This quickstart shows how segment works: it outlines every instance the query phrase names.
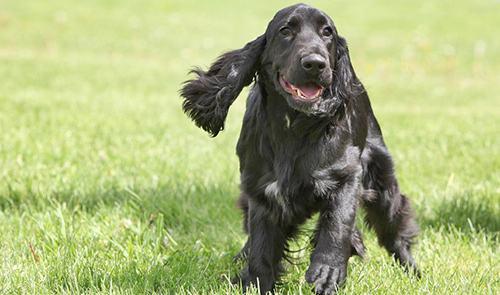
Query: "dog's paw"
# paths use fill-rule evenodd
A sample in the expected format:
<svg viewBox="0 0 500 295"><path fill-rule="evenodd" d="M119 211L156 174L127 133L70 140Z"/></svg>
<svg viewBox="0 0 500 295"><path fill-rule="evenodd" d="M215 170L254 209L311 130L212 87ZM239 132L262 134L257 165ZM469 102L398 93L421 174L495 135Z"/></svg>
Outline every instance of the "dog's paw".
<svg viewBox="0 0 500 295"><path fill-rule="evenodd" d="M249 290L253 288L253 289L258 290L257 283L258 282L256 279L251 277L248 270L248 267L245 267L238 276L233 277L231 281L232 284L237 286L241 286L243 294L246 294Z"/></svg>
<svg viewBox="0 0 500 295"><path fill-rule="evenodd" d="M245 287L249 286L250 282L250 279L248 271L248 267L245 267L241 272L240 274L236 276L231 279L231 283L234 285L242 285L240 286Z"/></svg>
<svg viewBox="0 0 500 295"><path fill-rule="evenodd" d="M335 294L336 292L345 281L347 274L347 265L338 267L319 263L310 265L306 273L305 278L308 283L314 287L314 292L318 294Z"/></svg>
<svg viewBox="0 0 500 295"><path fill-rule="evenodd" d="M254 277L249 274L248 267L247 267L242 270L240 275L232 278L231 283L234 285L240 285L242 288L243 294L246 294L249 290L253 289L255 291L259 290L261 294L266 294L274 289L274 280L269 277L264 277L264 276L260 278Z"/></svg>

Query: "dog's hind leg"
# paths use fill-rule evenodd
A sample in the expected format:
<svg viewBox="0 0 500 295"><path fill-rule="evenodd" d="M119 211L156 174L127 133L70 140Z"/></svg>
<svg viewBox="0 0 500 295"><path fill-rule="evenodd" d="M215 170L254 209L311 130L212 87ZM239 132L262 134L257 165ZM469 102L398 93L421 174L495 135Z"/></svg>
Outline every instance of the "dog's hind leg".
<svg viewBox="0 0 500 295"><path fill-rule="evenodd" d="M237 204L240 208L242 212L243 216L243 228L244 232L248 235L249 234L248 223L249 209L248 200L248 196L244 193L242 193L239 198ZM249 247L249 239L247 239L246 243L242 249L238 254L233 257L233 262L236 262L241 259L246 259L248 255Z"/></svg>
<svg viewBox="0 0 500 295"><path fill-rule="evenodd" d="M377 232L379 244L385 247L406 270L415 272L418 277L420 277L420 273L415 262L410 249L418 233L418 227L414 219L412 207L407 196L400 193L398 184L394 172L394 166L390 155L381 137L368 140L362 156L363 170L363 184L366 189L373 190L375 195L364 201L364 207L367 211L366 218L368 224Z"/></svg>
<svg viewBox="0 0 500 295"><path fill-rule="evenodd" d="M354 224L350 237L351 243L351 256L356 255L362 258L363 260L365 251L366 250L364 244L363 245L362 235L358 227Z"/></svg>

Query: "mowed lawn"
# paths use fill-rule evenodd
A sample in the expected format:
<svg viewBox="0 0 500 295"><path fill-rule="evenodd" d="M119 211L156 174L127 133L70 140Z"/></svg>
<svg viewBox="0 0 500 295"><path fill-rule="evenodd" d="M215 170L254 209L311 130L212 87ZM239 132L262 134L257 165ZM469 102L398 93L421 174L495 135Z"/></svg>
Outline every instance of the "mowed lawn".
<svg viewBox="0 0 500 295"><path fill-rule="evenodd" d="M214 139L195 127L182 112L178 90L193 65L208 66L219 53L241 47L261 34L276 11L295 2L285 1L99 1L29 1L1 0L0 5L0 294L102 293L123 294L210 294L241 293L228 282L242 267L231 262L245 240L236 203L239 179L235 147L244 111L246 89L230 110L226 131ZM395 162L402 190L410 196L422 231L413 253L424 274L420 281L404 273L378 244L373 233L359 220L368 250L366 259L351 258L347 283L340 294L500 294L500 96L500 2L492 0L436 1L324 1L307 1L328 13L349 43L353 65L367 89ZM310 289L304 279L309 251L300 251L276 291L286 294L308 294ZM293 247L300 249L306 246L305 237Z"/></svg>

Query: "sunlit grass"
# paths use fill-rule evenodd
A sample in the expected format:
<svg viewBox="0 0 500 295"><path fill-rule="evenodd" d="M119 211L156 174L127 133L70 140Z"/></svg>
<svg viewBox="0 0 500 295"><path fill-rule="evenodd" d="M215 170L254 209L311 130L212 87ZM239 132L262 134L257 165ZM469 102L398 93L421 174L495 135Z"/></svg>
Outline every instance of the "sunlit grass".
<svg viewBox="0 0 500 295"><path fill-rule="evenodd" d="M0 5L0 238L0 294L91 293L153 293L216 294L241 292L227 281L242 267L230 262L245 241L236 204L239 179L235 146L244 110L245 91L229 113L226 131L213 140L192 124L181 112L178 91L192 65L208 65L219 53L240 47L261 34L276 11L293 2L245 1L4 1ZM377 244L373 233L361 224L369 250L366 261L352 258L344 294L499 294L500 166L499 143L500 43L498 36L500 5L497 1L359 1L308 1L330 14L349 43L354 67L368 90L387 143L395 159L402 190L411 196L422 231L414 253L424 275L420 282L406 275ZM297 259L298 265L290 265L278 292L294 294L310 292L303 276L308 264L308 252L303 250Z"/></svg>

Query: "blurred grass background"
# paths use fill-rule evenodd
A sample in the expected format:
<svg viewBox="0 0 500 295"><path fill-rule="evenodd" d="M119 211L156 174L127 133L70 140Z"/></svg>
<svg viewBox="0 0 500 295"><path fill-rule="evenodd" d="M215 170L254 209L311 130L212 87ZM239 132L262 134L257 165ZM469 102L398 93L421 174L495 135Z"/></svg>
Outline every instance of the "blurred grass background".
<svg viewBox="0 0 500 295"><path fill-rule="evenodd" d="M246 90L229 113L226 131L213 140L196 127L181 113L178 91L192 65L208 66L221 52L239 48L262 33L276 11L295 2L285 1L34 1L0 1L0 293L9 294L88 293L163 293L204 294L239 293L226 280L242 267L230 262L245 240L235 203L238 193L238 165L234 150L244 110ZM499 294L500 166L499 144L500 94L500 2L495 0L435 1L306 1L330 14L340 33L348 40L353 64L370 95L372 103L395 161L402 190L411 196L422 232L414 253L425 277L420 281L407 277L377 244L373 234L362 225L369 252L365 262L352 258L344 294L430 294ZM303 278L309 256L304 251L283 279L279 292L294 294L310 292Z"/></svg>

